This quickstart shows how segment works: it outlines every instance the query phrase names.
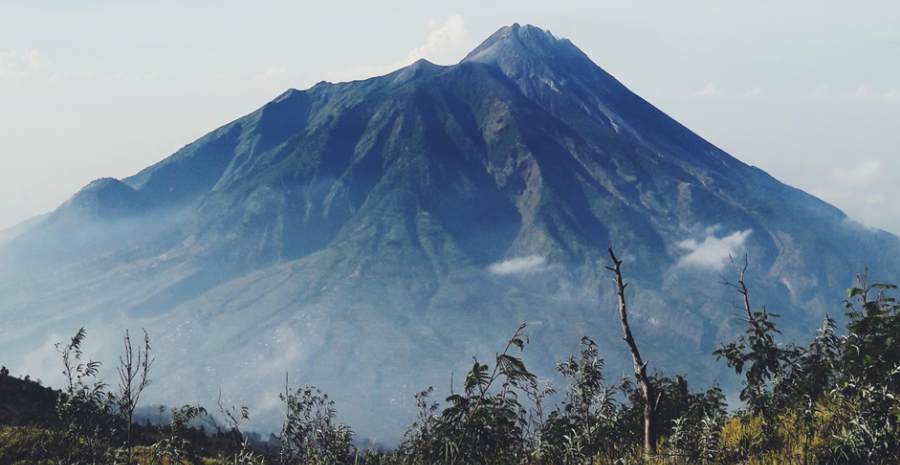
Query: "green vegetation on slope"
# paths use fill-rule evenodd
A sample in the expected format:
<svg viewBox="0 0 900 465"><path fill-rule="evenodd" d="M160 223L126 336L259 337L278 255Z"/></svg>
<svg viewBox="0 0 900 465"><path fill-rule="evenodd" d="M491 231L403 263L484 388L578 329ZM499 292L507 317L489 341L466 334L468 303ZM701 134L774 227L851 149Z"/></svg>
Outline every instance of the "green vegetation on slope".
<svg viewBox="0 0 900 465"><path fill-rule="evenodd" d="M5 369L0 370L0 437L0 463L90 464L262 464L347 465L352 464L439 465L722 464L900 464L900 305L892 295L897 286L870 282L861 274L845 301L848 323L845 334L839 334L833 319L827 318L806 347L780 343L775 314L753 307L742 272L733 284L744 300L746 334L722 346L713 354L743 378L742 400L745 408L728 413L723 392L716 386L700 391L691 390L685 378L656 373L645 378L609 384L603 374L604 362L593 340L583 337L580 352L557 364L557 370L568 382L557 401L550 401L556 390L527 369L520 356L529 341L523 323L489 364L476 360L459 386L453 386L443 402L432 401L433 387L415 396L418 416L397 448L388 452L362 448L354 443L352 429L338 422L334 402L314 387L284 388L285 420L280 434L265 442L253 441L240 430L249 413L246 408L219 406L218 417L226 423L210 433L196 427L200 418L211 418L203 407L188 405L171 410L171 423L162 426L132 425L130 420L153 363L148 337L136 351L126 333L124 356L120 359L118 388L110 388L97 379L98 362L82 360L83 329L67 343L58 345L68 383L59 393L31 381L12 378ZM628 332L624 301L620 302L623 330ZM646 432L652 430L652 448L644 444ZM645 370L652 360L635 366L636 373ZM615 257L611 253L617 278L621 281ZM649 391L653 409L645 409Z"/></svg>

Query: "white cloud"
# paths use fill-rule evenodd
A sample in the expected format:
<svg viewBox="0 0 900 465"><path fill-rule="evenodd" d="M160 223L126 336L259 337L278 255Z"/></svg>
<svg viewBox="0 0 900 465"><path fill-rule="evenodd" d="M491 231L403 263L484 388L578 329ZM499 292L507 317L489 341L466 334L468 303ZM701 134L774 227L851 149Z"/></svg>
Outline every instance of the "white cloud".
<svg viewBox="0 0 900 465"><path fill-rule="evenodd" d="M425 59L437 63L452 63L459 60L467 50L467 31L463 17L459 15L451 15L441 22L435 21L429 21L429 32L423 44L416 47L409 51L404 58L388 64L360 66L344 72L332 73L328 76L331 80L340 81L360 79L386 74L408 65L420 59Z"/></svg>
<svg viewBox="0 0 900 465"><path fill-rule="evenodd" d="M852 206L850 212L854 218L869 226L879 224L886 215L897 216L897 204L888 200L892 197L892 184L888 182L892 167L885 165L885 161L876 159L865 159L844 168L833 168L829 176L823 176L819 185L811 190L812 194L828 202L839 205Z"/></svg>
<svg viewBox="0 0 900 465"><path fill-rule="evenodd" d="M887 201L887 196L882 193L873 193L863 197L863 201L866 205L873 206L877 206L885 204Z"/></svg>
<svg viewBox="0 0 900 465"><path fill-rule="evenodd" d="M546 258L538 255L531 255L529 256L512 258L491 264L488 269L492 273L498 275L527 274L543 271L546 266Z"/></svg>
<svg viewBox="0 0 900 465"><path fill-rule="evenodd" d="M0 50L0 79L16 79L26 77L41 70L45 62L38 51L33 49L23 51L13 50Z"/></svg>
<svg viewBox="0 0 900 465"><path fill-rule="evenodd" d="M696 91L695 94L696 95L704 97L713 97L719 95L721 92L716 83L714 82L708 82L704 87Z"/></svg>
<svg viewBox="0 0 900 465"><path fill-rule="evenodd" d="M874 159L866 159L846 168L832 168L828 184L819 186L811 190L813 194L831 202L852 198L859 198L865 195L871 197L884 195L879 192L871 191L884 177L885 170L881 161Z"/></svg>
<svg viewBox="0 0 900 465"><path fill-rule="evenodd" d="M680 242L676 245L689 252L679 259L677 266L690 267L707 268L715 270L721 270L727 262L730 256L734 255L743 245L753 231L749 229L732 233L723 237L717 237L712 234L707 235L702 241L691 239Z"/></svg>
<svg viewBox="0 0 900 465"><path fill-rule="evenodd" d="M900 102L900 90L894 89L880 90L868 83L861 83L851 95L855 99L868 101L895 102Z"/></svg>
<svg viewBox="0 0 900 465"><path fill-rule="evenodd" d="M741 97L748 98L755 98L760 96L763 94L763 90L759 85L755 85L741 95L743 96Z"/></svg>
<svg viewBox="0 0 900 465"><path fill-rule="evenodd" d="M67 339L55 333L51 333L40 346L25 355L18 367L20 375L28 375L41 380L45 385L60 386L64 381L62 373L59 369L60 365L59 355L56 349L55 344L59 342L67 342ZM87 359L91 358L86 356Z"/></svg>
<svg viewBox="0 0 900 465"><path fill-rule="evenodd" d="M723 98L754 99L763 95L764 91L760 85L754 85L744 91L733 90L732 92L726 92L718 83L711 81L706 83L703 87L695 91L693 95L706 98L718 97Z"/></svg>
<svg viewBox="0 0 900 465"><path fill-rule="evenodd" d="M851 89L837 89L827 84L821 84L812 88L808 96L814 99L825 99L833 101L874 103L900 103L900 88L876 87L870 83L864 82Z"/></svg>
<svg viewBox="0 0 900 465"><path fill-rule="evenodd" d="M466 28L463 18L459 15L451 15L444 21L440 23L433 20L429 23L430 31L424 44L411 50L404 59L397 63L402 66L423 58L436 62L448 62L458 58L458 54L463 51L466 44Z"/></svg>
<svg viewBox="0 0 900 465"><path fill-rule="evenodd" d="M882 172L882 165L880 161L870 159L858 163L848 170L834 170L834 177L838 179L844 178L848 183L864 183L876 181Z"/></svg>
<svg viewBox="0 0 900 465"><path fill-rule="evenodd" d="M287 67L282 65L275 66L271 66L267 67L264 71L256 75L254 79L265 80L276 80L285 77L288 73Z"/></svg>

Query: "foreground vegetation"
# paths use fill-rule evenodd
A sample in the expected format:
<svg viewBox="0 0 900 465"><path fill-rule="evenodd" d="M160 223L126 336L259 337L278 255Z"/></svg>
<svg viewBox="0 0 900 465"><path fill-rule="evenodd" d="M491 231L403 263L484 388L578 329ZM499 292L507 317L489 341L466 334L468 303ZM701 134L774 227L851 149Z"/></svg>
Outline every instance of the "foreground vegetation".
<svg viewBox="0 0 900 465"><path fill-rule="evenodd" d="M540 382L519 357L527 345L527 326L521 325L491 363L474 362L460 389L436 401L433 387L415 396L419 415L395 450L384 452L356 447L351 428L336 421L335 405L315 387L286 388L281 395L286 414L281 433L264 442L254 441L240 430L251 412L219 403L213 416L202 407L189 405L171 409L169 425L135 424L135 410L149 381L153 359L148 335L136 348L126 332L116 386L108 386L97 379L99 362L84 360L81 348L86 335L83 330L58 348L67 384L58 393L0 371L0 426L0 463L45 464L161 464L448 465L635 464L900 464L900 323L894 285L869 283L865 272L848 292L845 309L848 322L845 331L838 332L835 321L827 316L807 347L778 342L777 315L753 306L745 279L746 261L730 285L742 296L746 333L712 354L742 377L742 409L728 412L723 392L716 386L695 392L683 377L654 372L649 361L641 357L638 341L628 325L628 306L621 263L610 249L610 266L618 297L618 313L624 340L633 358L634 378L610 383L603 376L604 363L593 340L583 337L580 352L559 363L556 370L568 383L559 390ZM219 418L210 430L197 428L199 418Z"/></svg>

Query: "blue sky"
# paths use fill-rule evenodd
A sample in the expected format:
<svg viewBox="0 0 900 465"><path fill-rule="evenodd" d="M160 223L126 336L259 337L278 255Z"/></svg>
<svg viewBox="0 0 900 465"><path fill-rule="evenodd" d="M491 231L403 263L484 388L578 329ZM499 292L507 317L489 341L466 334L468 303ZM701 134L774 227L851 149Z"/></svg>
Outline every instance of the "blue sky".
<svg viewBox="0 0 900 465"><path fill-rule="evenodd" d="M0 1L0 229L53 208L89 181L102 176L124 177L168 155L208 131L264 104L288 87L305 88L320 80L341 81L383 73L423 57L441 64L454 63L497 28L515 22L536 24L573 41L601 66L639 94L731 154L836 205L861 222L900 233L900 76L900 3L893 1L842 2L832 1L752 2L696 1L468 1L446 2L400 1L365 2L191 1Z"/></svg>

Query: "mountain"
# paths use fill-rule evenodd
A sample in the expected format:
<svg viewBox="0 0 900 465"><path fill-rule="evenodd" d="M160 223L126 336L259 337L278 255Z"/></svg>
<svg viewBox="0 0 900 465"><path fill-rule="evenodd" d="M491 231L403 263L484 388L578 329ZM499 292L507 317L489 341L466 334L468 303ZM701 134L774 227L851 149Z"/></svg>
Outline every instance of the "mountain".
<svg viewBox="0 0 900 465"><path fill-rule="evenodd" d="M346 83L320 83L306 90L289 90L256 111L215 130L130 178L96 180L52 213L15 230L0 247L0 351L7 366L47 378L58 371L52 344L85 325L96 354L112 362L124 327L147 327L157 349L156 382L147 402L210 401L219 389L251 406L261 426L273 424L285 371L294 384L315 383L333 395L343 416L364 437L395 440L412 415L414 393L432 384L442 393L475 355L488 359L520 321L530 321L531 341L525 359L540 375L552 376L554 362L576 350L581 335L594 337L608 361L610 379L630 372L615 317L605 252L610 243L624 256L632 291L633 325L652 367L704 382L734 383L709 352L741 328L733 292L719 281L730 272L727 255L750 254L749 279L755 302L781 314L786 338L808 335L826 313L840 315L842 297L855 272L868 265L879 278L895 281L900 271L900 239L859 225L834 207L726 154L633 93L568 41L536 27L514 25L501 28L456 65L442 67L422 60L388 75Z"/></svg>

